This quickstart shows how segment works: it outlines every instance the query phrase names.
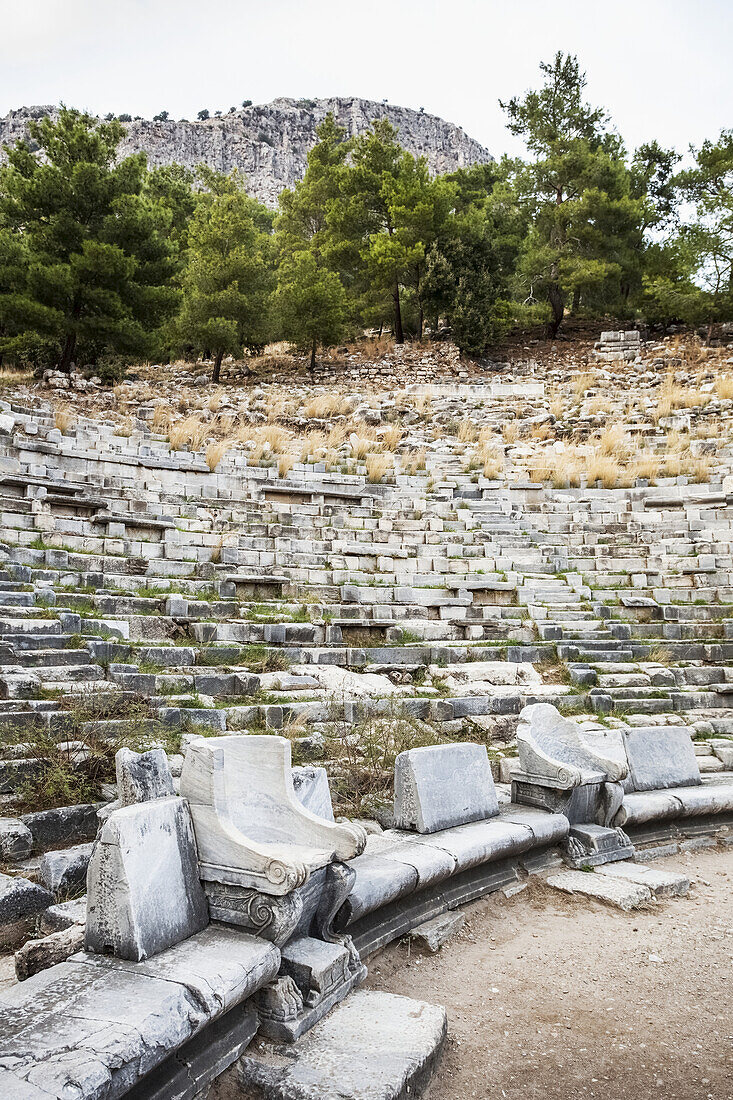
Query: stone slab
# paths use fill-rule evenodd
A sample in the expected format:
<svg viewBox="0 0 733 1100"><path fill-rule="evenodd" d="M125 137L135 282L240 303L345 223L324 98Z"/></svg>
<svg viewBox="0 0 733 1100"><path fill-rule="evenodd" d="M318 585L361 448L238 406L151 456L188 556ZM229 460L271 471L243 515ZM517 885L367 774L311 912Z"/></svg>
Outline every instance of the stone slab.
<svg viewBox="0 0 733 1100"><path fill-rule="evenodd" d="M690 885L690 881L688 877L677 872L665 871L628 862L621 862L597 868L599 873L617 879L639 884L647 887L656 896L685 896L688 892Z"/></svg>
<svg viewBox="0 0 733 1100"><path fill-rule="evenodd" d="M576 894L602 901L627 911L638 908L650 901L652 896L650 889L646 886L636 883L623 881L593 872L571 871L552 876L547 879L549 885L565 893Z"/></svg>
<svg viewBox="0 0 733 1100"><path fill-rule="evenodd" d="M629 728L623 731L623 735L631 778L635 791L648 791L700 784L700 772L692 741L686 728L648 726Z"/></svg>
<svg viewBox="0 0 733 1100"><path fill-rule="evenodd" d="M86 943L88 951L141 961L204 929L209 919L208 908L199 877L193 833L188 807L181 798L166 798L127 806L112 813L103 826L93 851L88 873Z"/></svg>
<svg viewBox="0 0 733 1100"><path fill-rule="evenodd" d="M246 1054L212 1090L209 1100L331 1100L406 1100L420 1094L430 1080L445 1041L448 1018L443 1007L378 991L357 991L318 1024L293 1047L286 1050L263 1042Z"/></svg>
<svg viewBox="0 0 733 1100"><path fill-rule="evenodd" d="M497 816L499 810L498 801L485 746L472 743L430 746L408 750L398 755L395 762L395 824L397 828L425 834Z"/></svg>

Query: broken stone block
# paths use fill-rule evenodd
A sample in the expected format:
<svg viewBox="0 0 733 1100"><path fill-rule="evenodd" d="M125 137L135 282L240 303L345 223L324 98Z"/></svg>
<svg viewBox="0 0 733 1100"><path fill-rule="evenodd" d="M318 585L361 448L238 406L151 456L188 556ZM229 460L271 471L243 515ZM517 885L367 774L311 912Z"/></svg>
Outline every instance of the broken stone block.
<svg viewBox="0 0 733 1100"><path fill-rule="evenodd" d="M630 774L635 791L646 791L701 784L700 773L689 731L684 727L673 727L644 726L625 729L623 734Z"/></svg>
<svg viewBox="0 0 733 1100"><path fill-rule="evenodd" d="M25 824L18 818L0 818L0 859L4 861L18 861L26 859L31 853L33 846L33 838L32 834Z"/></svg>
<svg viewBox="0 0 733 1100"><path fill-rule="evenodd" d="M214 1086L209 1100L219 1100L233 1093L224 1091L233 1082L239 1096L252 1100L302 1100L305 1096L325 1100L399 1100L420 1094L431 1078L445 1041L447 1017L443 1007L382 992L361 990L354 993L300 1039L296 1047L284 1048L264 1042L253 1048Z"/></svg>
<svg viewBox="0 0 733 1100"><path fill-rule="evenodd" d="M62 891L66 891L83 883L86 878L87 869L92 850L92 843L87 843L64 849L45 853L40 860L39 869L39 876L44 886L55 894Z"/></svg>
<svg viewBox="0 0 733 1100"><path fill-rule="evenodd" d="M397 828L426 834L495 816L498 812L498 801L485 746L471 743L430 746L408 750L399 754L395 762L395 824Z"/></svg>
<svg viewBox="0 0 733 1100"><path fill-rule="evenodd" d="M82 948L84 939L84 926L80 924L73 924L68 927L41 938L29 940L15 953L14 962L16 975L19 981L23 981L35 974L57 964L65 961Z"/></svg>
<svg viewBox="0 0 733 1100"><path fill-rule="evenodd" d="M576 894L602 901L627 911L638 908L651 901L652 893L648 887L640 884L612 878L608 875L592 872L570 871L547 878L548 885L566 893Z"/></svg>
<svg viewBox="0 0 733 1100"><path fill-rule="evenodd" d="M447 912L431 919L410 930L409 936L416 946L424 949L434 954L447 942L460 932L465 922L465 915L459 912Z"/></svg>
<svg viewBox="0 0 733 1100"><path fill-rule="evenodd" d="M46 909L54 900L50 892L40 885L25 878L0 874L0 935L4 936L4 928L10 928Z"/></svg>
<svg viewBox="0 0 733 1100"><path fill-rule="evenodd" d="M647 887L656 896L686 896L691 883L688 877L677 872L665 871L629 862L620 862L598 868L598 873L617 879L639 884Z"/></svg>
<svg viewBox="0 0 733 1100"><path fill-rule="evenodd" d="M120 748L115 756L116 774L119 800L122 806L168 797L174 794L173 781L165 751L161 748L155 748L139 754L127 748Z"/></svg>
<svg viewBox="0 0 733 1100"><path fill-rule="evenodd" d="M42 936L46 936L58 931L62 931L74 924L79 924L83 926L86 920L86 896L51 905L40 914L37 921L37 933Z"/></svg>

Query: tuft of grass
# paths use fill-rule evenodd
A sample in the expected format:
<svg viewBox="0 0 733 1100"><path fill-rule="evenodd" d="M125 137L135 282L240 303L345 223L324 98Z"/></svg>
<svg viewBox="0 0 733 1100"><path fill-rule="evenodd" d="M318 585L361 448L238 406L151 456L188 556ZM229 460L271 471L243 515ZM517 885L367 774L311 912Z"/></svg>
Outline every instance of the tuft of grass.
<svg viewBox="0 0 733 1100"><path fill-rule="evenodd" d="M215 471L221 461L229 448L229 440L220 440L211 443L207 446L205 454L205 460L211 472Z"/></svg>
<svg viewBox="0 0 733 1100"><path fill-rule="evenodd" d="M278 476L281 478L286 478L296 461L295 456L289 453L284 453L279 456L278 463Z"/></svg>
<svg viewBox="0 0 733 1100"><path fill-rule="evenodd" d="M67 406L59 406L54 413L54 427L65 434L75 425L75 418L71 409Z"/></svg>
<svg viewBox="0 0 733 1100"><path fill-rule="evenodd" d="M367 478L370 483L379 483L392 470L393 462L391 454L383 452L381 453L371 453L366 456L366 460Z"/></svg>

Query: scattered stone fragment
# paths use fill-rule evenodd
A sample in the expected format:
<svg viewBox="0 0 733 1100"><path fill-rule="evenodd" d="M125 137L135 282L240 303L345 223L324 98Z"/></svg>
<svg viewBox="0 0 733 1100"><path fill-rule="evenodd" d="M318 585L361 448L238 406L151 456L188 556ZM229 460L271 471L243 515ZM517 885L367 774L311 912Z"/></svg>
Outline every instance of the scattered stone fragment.
<svg viewBox="0 0 733 1100"><path fill-rule="evenodd" d="M40 861L39 870L39 876L43 884L55 894L71 889L84 883L92 849L92 844L87 843L60 850L45 853Z"/></svg>
<svg viewBox="0 0 733 1100"><path fill-rule="evenodd" d="M41 938L28 940L15 954L15 973L20 982L39 972L64 961L83 947L84 933L84 924L73 924L66 928L55 932Z"/></svg>
<svg viewBox="0 0 733 1100"><path fill-rule="evenodd" d="M682 874L670 871L663 871L658 869L636 864L628 861L602 865L596 868L597 873L616 879L647 886L654 896L684 896L689 892L690 882L688 877Z"/></svg>
<svg viewBox="0 0 733 1100"><path fill-rule="evenodd" d="M591 872L571 871L547 878L548 885L568 894L578 894L605 902L626 911L638 908L649 902L652 896L651 890L646 886L636 883L623 881Z"/></svg>
<svg viewBox="0 0 733 1100"><path fill-rule="evenodd" d="M24 860L30 855L33 845L33 838L32 834L25 824L18 818L0 818L0 859L7 862Z"/></svg>
<svg viewBox="0 0 733 1100"><path fill-rule="evenodd" d="M447 942L459 933L465 923L465 917L463 913L455 911L442 914L417 926L410 931L409 936L413 943L419 948L424 949L431 953L435 953Z"/></svg>

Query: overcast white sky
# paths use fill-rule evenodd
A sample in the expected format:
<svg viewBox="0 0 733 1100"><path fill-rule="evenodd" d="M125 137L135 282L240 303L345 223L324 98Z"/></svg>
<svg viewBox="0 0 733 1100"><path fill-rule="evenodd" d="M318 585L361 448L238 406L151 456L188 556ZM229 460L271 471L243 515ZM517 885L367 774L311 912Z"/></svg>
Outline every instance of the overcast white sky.
<svg viewBox="0 0 733 1100"><path fill-rule="evenodd" d="M521 145L507 133L498 101L538 84L538 61L551 59L557 49L576 53L589 78L588 98L606 106L630 147L653 137L682 149L733 125L733 0L380 0L107 0L0 0L0 114L21 105L63 102L102 114L112 111L148 117L164 108L174 117L193 118L201 107L225 110L247 98L258 104L279 96L308 97L355 95L428 110L462 126L496 155L521 152Z"/></svg>

